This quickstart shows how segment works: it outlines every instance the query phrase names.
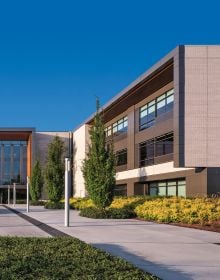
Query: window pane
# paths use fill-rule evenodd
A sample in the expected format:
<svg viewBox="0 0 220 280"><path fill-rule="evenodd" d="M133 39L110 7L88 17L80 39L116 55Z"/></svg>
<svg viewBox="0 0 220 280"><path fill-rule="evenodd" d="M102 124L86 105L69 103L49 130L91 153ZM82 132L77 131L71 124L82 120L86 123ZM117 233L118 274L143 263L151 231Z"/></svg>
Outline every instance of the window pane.
<svg viewBox="0 0 220 280"><path fill-rule="evenodd" d="M140 109L140 113L141 112L145 110L147 110L148 105L146 103L146 105L141 107Z"/></svg>
<svg viewBox="0 0 220 280"><path fill-rule="evenodd" d="M148 103L148 107L149 107L155 104L155 100L152 101Z"/></svg>
<svg viewBox="0 0 220 280"><path fill-rule="evenodd" d="M128 125L128 122L127 118L124 122L124 127L125 129Z"/></svg>
<svg viewBox="0 0 220 280"><path fill-rule="evenodd" d="M158 195L161 196L166 196L166 187L158 187Z"/></svg>
<svg viewBox="0 0 220 280"><path fill-rule="evenodd" d="M168 196L176 196L176 186L170 186L167 188L168 192Z"/></svg>
<svg viewBox="0 0 220 280"><path fill-rule="evenodd" d="M168 97L167 98L167 104L168 104L174 101L174 96L172 95Z"/></svg>
<svg viewBox="0 0 220 280"><path fill-rule="evenodd" d="M124 130L123 129L123 123L120 123L118 126L118 131Z"/></svg>
<svg viewBox="0 0 220 280"><path fill-rule="evenodd" d="M167 187L172 186L176 186L176 181L168 181L167 185L169 186Z"/></svg>
<svg viewBox="0 0 220 280"><path fill-rule="evenodd" d="M163 100L157 103L157 115L159 115L165 112L166 111L165 104L165 100Z"/></svg>
<svg viewBox="0 0 220 280"><path fill-rule="evenodd" d="M117 196L127 196L127 185L116 185L114 189L114 195Z"/></svg>
<svg viewBox="0 0 220 280"><path fill-rule="evenodd" d="M150 196L157 196L158 190L157 192L157 187L150 187Z"/></svg>
<svg viewBox="0 0 220 280"><path fill-rule="evenodd" d="M147 109L140 112L140 118L142 118L146 116L147 116Z"/></svg>
<svg viewBox="0 0 220 280"><path fill-rule="evenodd" d="M172 89L167 92L167 96L173 95L174 93L174 89Z"/></svg>
<svg viewBox="0 0 220 280"><path fill-rule="evenodd" d="M186 197L186 186L182 185L180 186L178 186L178 196L181 196Z"/></svg>
<svg viewBox="0 0 220 280"><path fill-rule="evenodd" d="M157 98L157 102L162 100L163 98L164 100L166 95L164 94L162 95Z"/></svg>

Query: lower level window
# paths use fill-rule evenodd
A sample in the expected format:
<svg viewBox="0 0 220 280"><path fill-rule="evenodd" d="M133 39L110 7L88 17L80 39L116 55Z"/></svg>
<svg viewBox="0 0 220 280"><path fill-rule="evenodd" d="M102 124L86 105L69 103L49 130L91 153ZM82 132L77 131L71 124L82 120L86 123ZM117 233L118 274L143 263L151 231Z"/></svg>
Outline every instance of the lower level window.
<svg viewBox="0 0 220 280"><path fill-rule="evenodd" d="M116 185L114 189L114 195L117 196L127 196L127 185L125 184L121 185Z"/></svg>
<svg viewBox="0 0 220 280"><path fill-rule="evenodd" d="M186 197L186 184L185 179L176 179L174 180L168 180L164 181L150 182L149 185L149 192L150 196L179 196Z"/></svg>

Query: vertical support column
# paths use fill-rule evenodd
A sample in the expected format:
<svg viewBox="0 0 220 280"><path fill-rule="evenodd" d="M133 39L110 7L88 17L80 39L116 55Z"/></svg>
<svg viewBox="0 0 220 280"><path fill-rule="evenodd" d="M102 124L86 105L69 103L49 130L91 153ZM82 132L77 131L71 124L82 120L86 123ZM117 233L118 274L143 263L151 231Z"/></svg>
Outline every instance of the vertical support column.
<svg viewBox="0 0 220 280"><path fill-rule="evenodd" d="M16 202L16 183L13 183L13 205L15 208Z"/></svg>
<svg viewBox="0 0 220 280"><path fill-rule="evenodd" d="M29 210L29 185L30 179L29 181L29 176L27 176L27 210L26 210L28 214Z"/></svg>
<svg viewBox="0 0 220 280"><path fill-rule="evenodd" d="M13 178L14 180L14 146L12 143L10 146L10 182Z"/></svg>
<svg viewBox="0 0 220 280"><path fill-rule="evenodd" d="M69 158L65 158L65 223L64 221L65 227L69 227L69 196L70 180L70 160Z"/></svg>

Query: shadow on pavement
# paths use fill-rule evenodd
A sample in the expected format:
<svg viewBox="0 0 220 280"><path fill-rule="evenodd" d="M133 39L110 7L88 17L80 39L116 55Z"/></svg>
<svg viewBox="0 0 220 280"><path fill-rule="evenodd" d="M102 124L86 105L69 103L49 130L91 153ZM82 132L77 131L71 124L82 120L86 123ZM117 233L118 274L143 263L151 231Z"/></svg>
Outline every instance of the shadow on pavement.
<svg viewBox="0 0 220 280"><path fill-rule="evenodd" d="M91 245L97 248L105 251L115 256L118 256L123 258L137 266L137 267L158 277L161 279L166 280L190 280L194 279L192 275L186 273L179 270L175 269L175 267L169 266L169 267L159 263L148 261L145 259L139 256L133 254L125 250L122 246L114 244L106 244L92 243Z"/></svg>

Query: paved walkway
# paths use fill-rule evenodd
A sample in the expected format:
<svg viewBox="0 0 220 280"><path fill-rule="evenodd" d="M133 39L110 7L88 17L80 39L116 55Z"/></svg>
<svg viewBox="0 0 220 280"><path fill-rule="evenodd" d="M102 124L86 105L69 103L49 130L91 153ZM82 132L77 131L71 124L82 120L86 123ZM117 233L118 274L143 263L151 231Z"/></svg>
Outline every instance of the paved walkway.
<svg viewBox="0 0 220 280"><path fill-rule="evenodd" d="M213 243L220 243L220 234L216 233L167 225L158 224L133 220L96 220L80 217L77 211L71 211L70 216L70 227L66 229L63 225L64 219L64 210L46 210L41 207L35 207L31 206L31 211L28 215L36 219L68 234L78 238L99 248L101 248L113 254L124 258L141 268L154 274L165 280L189 280L191 279L220 280L220 246ZM19 206L15 209L25 213L25 208Z"/></svg>
<svg viewBox="0 0 220 280"><path fill-rule="evenodd" d="M32 237L36 236L45 237L49 236L48 234L36 227L31 224L5 208L2 206L0 206L0 235L3 236L19 236Z"/></svg>

